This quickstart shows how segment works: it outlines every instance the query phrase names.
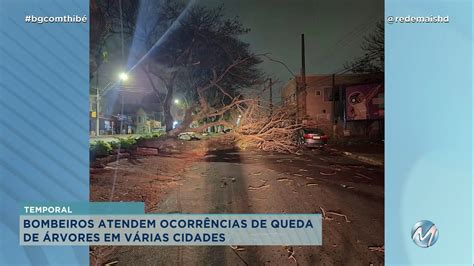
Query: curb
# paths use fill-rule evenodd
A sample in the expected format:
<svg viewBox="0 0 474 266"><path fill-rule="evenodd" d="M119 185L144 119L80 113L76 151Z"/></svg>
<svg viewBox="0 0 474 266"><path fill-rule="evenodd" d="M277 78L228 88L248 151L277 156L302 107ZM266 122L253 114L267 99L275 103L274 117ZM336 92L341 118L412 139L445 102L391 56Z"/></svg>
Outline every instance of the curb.
<svg viewBox="0 0 474 266"><path fill-rule="evenodd" d="M337 152L347 157L369 164L377 166L384 166L384 161L382 160L377 159L369 157L363 155L359 155L352 153L344 151L340 151L336 149L332 148L328 148L328 150L335 152Z"/></svg>

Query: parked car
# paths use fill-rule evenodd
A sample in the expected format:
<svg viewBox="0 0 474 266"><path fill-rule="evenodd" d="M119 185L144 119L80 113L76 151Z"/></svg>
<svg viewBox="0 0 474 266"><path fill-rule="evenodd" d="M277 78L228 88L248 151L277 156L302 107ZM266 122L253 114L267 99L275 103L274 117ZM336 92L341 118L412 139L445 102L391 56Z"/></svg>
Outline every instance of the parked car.
<svg viewBox="0 0 474 266"><path fill-rule="evenodd" d="M327 143L328 141L328 137L321 129L317 128L302 128L300 132L300 140L303 145L308 148L320 148L324 147Z"/></svg>

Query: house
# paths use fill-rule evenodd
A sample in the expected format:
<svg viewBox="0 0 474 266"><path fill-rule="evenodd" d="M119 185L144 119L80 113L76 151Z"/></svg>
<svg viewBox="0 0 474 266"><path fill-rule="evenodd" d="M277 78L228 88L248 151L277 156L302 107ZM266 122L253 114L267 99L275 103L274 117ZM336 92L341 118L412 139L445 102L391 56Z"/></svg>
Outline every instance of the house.
<svg viewBox="0 0 474 266"><path fill-rule="evenodd" d="M116 120L112 127L113 134L129 134L133 133L142 134L150 133L155 131L162 126L163 114L160 100L153 91L147 93L132 91L121 90L114 97L110 97L108 101L112 104L107 105L108 108L105 113Z"/></svg>
<svg viewBox="0 0 474 266"><path fill-rule="evenodd" d="M136 113L136 116L134 120L135 132L138 134L144 134L151 133L160 128L161 128L161 121L156 120L155 113L152 111L147 111L143 108L139 108Z"/></svg>
<svg viewBox="0 0 474 266"><path fill-rule="evenodd" d="M330 133L335 134L338 129L345 135L383 135L383 120L384 116L383 99L384 92L383 73L378 73L374 74L352 74L330 75L310 75L306 76L306 91L300 91L297 99L296 91L297 85L301 84L301 77L297 77L289 81L281 90L282 104L295 114L305 126L311 126L325 128Z"/></svg>

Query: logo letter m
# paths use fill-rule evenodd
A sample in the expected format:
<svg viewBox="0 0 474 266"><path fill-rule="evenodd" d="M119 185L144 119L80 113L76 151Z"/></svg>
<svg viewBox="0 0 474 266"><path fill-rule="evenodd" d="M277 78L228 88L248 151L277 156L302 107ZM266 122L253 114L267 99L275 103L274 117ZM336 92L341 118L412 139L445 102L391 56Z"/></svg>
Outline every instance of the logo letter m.
<svg viewBox="0 0 474 266"><path fill-rule="evenodd" d="M422 228L421 226L417 228L415 232L413 234L413 240L417 240L416 239L421 243L422 243L426 244L426 248L427 247L431 246L433 238L434 238L436 232L436 228L434 225L432 226L427 231L423 236ZM428 238L429 236L429 239L427 243L426 240Z"/></svg>

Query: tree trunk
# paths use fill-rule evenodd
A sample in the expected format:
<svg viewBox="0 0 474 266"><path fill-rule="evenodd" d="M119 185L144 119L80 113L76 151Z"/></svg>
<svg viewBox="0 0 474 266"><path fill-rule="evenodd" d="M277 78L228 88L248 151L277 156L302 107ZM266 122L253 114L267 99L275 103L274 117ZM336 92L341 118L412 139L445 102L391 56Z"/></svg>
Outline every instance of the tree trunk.
<svg viewBox="0 0 474 266"><path fill-rule="evenodd" d="M173 124L174 120L171 113L171 106L173 95L173 85L167 85L167 92L163 106L164 118L165 122L166 132L170 132L173 128Z"/></svg>
<svg viewBox="0 0 474 266"><path fill-rule="evenodd" d="M188 130L193 121L193 115L192 115L195 108L193 105L186 110L184 118L180 125L176 128L168 133L169 136L174 136L178 135L178 134Z"/></svg>

